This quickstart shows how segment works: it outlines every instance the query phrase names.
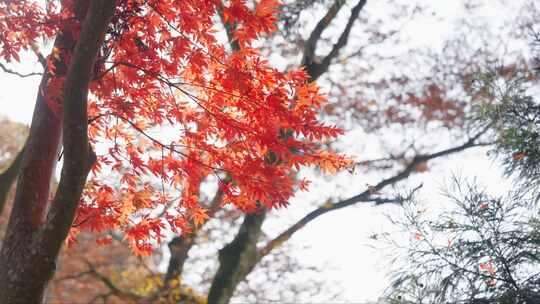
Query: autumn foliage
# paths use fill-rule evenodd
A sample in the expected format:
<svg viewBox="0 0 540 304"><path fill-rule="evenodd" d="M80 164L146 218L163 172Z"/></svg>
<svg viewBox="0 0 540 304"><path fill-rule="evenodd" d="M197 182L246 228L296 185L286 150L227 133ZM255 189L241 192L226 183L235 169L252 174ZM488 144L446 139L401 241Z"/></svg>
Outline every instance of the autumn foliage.
<svg viewBox="0 0 540 304"><path fill-rule="evenodd" d="M206 210L199 205L199 188L202 181L215 179L224 193L223 202L249 212L262 207L273 208L287 205L296 184L294 174L301 166L318 166L330 173L348 166L349 159L321 149L319 143L337 137L342 131L317 120L317 112L324 100L324 95L302 70L281 72L271 67L254 46L257 37L273 30L278 1L262 0L252 10L242 1L191 0L187 1L123 0L118 3L95 64L90 89L88 109L89 123L89 139L98 157L89 177L72 228L70 239L80 230L104 231L110 229L122 230L136 252L142 254L151 252L153 240L160 241L166 230L182 233L190 232L190 223L201 224L208 216ZM60 33L68 33L77 41L80 29L79 13L86 1L65 1L42 4L36 1L0 2L0 56L7 61L18 61L21 51L28 50ZM61 117L65 72L58 70L58 61L69 67L72 53L70 49L54 47L46 64L47 82L42 88L48 106L57 117ZM220 15L230 27L239 51L231 52L220 35L216 15ZM309 182L300 180L299 187L305 189Z"/></svg>

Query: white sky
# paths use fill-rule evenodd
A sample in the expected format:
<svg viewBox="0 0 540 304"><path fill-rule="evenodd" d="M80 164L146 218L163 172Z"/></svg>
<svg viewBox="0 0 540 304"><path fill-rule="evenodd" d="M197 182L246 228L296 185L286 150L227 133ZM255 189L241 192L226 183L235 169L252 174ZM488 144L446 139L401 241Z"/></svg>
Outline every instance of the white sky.
<svg viewBox="0 0 540 304"><path fill-rule="evenodd" d="M368 236L385 230L388 224L383 213L392 211L398 207L388 206L374 208L366 205L341 210L325 215L314 221L294 236L291 242L299 246L309 245L311 249L291 252L307 265L330 265L332 269L327 274L329 282L336 280L344 291L344 297L353 303L376 300L388 283L386 278L388 267L383 258L390 253L377 251L366 245L370 243ZM485 156L485 150L478 149L453 157L440 163L428 174L417 175L410 179L409 185L414 186L423 183L422 195L436 203L439 188L452 172L459 172L464 176L477 176L479 181L495 193L500 193L508 184L500 178L501 169ZM411 36L413 45L429 47L440 47L444 41L444 37L450 36L455 28L455 20L461 16L463 1L445 0L425 0L433 10L433 14L413 20L402 30ZM33 105L40 77L21 78L0 72L0 112L13 120L25 123L30 123ZM342 175L338 178L340 185L320 180L314 181L311 193L303 194L295 199L299 204L294 204L289 210L281 211L296 215L305 214L307 208L300 203L315 197L324 197L337 190L342 198L359 193L364 190L366 183L375 184L380 178L362 176L356 172L355 176ZM490 5L482 8L482 17L494 20L503 20L508 11L497 0L490 0ZM23 64L15 68L19 71L40 70L34 57L27 55L22 57ZM376 6L378 1L368 1L368 6Z"/></svg>

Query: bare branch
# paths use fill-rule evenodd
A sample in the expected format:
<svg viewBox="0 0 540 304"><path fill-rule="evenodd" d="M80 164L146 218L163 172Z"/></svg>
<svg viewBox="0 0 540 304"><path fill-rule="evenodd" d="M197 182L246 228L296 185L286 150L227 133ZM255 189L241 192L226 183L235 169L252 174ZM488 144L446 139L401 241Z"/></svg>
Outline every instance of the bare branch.
<svg viewBox="0 0 540 304"><path fill-rule="evenodd" d="M475 142L489 129L487 127L463 144L459 146L451 148L430 154L425 154L417 155L402 171L395 175L382 181L359 194L348 199L334 203L329 206L325 205L316 209L305 216L270 242L260 250L260 259L266 255L277 246L291 238L293 234L318 217L328 212L336 210L362 202L373 202L377 205L384 203L396 202L391 200L376 199L371 196L375 193L378 192L387 186L396 184L396 183L405 179L410 175L415 172L418 165L430 160L446 156L460 152L473 147L477 147L482 145Z"/></svg>
<svg viewBox="0 0 540 304"><path fill-rule="evenodd" d="M319 41L324 30L328 27L339 11L346 2L342 0L336 0L333 4L329 9L323 18L319 21L314 29L311 33L309 39L306 41L303 55L304 57L302 61L305 66L309 65L313 62L315 55L316 46Z"/></svg>
<svg viewBox="0 0 540 304"><path fill-rule="evenodd" d="M344 0L336 0L327 13L319 22L311 34L310 37L306 43L302 64L306 69L312 80L313 81L327 71L333 59L334 59L338 56L341 49L347 45L348 39L353 26L361 11L367 2L367 0L359 0L355 7L351 10L351 14L346 25L337 42L333 46L331 50L320 62L315 59L316 46L323 32L335 17L345 2Z"/></svg>
<svg viewBox="0 0 540 304"><path fill-rule="evenodd" d="M107 299L114 294L111 293L113 292L107 292L109 293L99 294L94 297L89 301L86 303L90 304L95 303L99 300L97 299L101 299L103 304L107 303Z"/></svg>
<svg viewBox="0 0 540 304"><path fill-rule="evenodd" d="M141 301L142 297L134 293L122 289L112 282L110 278L103 274L98 271L91 262L85 259L85 262L88 268L84 273L92 275L100 281L110 290L112 294L122 298L127 298Z"/></svg>
<svg viewBox="0 0 540 304"><path fill-rule="evenodd" d="M22 78L24 78L34 76L42 76L43 74L38 72L34 72L23 74L10 69L4 65L5 64L0 63L0 69L1 69L6 73L18 76Z"/></svg>

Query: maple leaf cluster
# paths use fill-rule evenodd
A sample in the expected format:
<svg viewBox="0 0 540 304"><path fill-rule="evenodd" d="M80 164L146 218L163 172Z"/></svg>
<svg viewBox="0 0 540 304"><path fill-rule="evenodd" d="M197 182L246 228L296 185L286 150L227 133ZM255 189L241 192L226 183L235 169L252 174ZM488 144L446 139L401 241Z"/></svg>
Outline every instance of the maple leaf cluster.
<svg viewBox="0 0 540 304"><path fill-rule="evenodd" d="M274 0L262 0L252 9L242 0L221 1L213 0L121 0L118 4L95 66L88 109L90 141L99 156L80 203L72 232L84 229L99 231L121 229L137 253L150 252L154 240L160 241L166 230L189 233L192 223L200 223L209 217L200 202L199 185L212 176L217 177L223 196L223 202L248 212L264 206L268 208L284 206L293 194L295 186L294 173L303 166L315 165L330 173L348 166L350 159L321 149L320 143L340 135L341 129L318 122L317 113L325 98L316 85L310 82L304 70L279 72L260 56L253 43L259 36L275 29L275 12L280 4ZM81 27L76 8L86 1L49 2L45 8L34 1L0 2L0 57L7 61L19 60L18 53L39 44L40 40L67 33L76 40ZM65 74L54 69L57 64L47 64L48 81L41 89L51 110L61 118L62 90ZM231 53L219 36L218 14L231 27L238 50ZM60 61L69 66L70 50L54 48L47 62ZM300 187L305 188L307 183L302 180ZM164 210L158 216L155 210Z"/></svg>

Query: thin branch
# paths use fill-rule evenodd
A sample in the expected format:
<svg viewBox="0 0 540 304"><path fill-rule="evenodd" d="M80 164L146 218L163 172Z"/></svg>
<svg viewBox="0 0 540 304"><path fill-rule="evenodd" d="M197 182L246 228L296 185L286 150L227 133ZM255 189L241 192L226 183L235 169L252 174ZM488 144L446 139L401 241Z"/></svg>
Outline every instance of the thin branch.
<svg viewBox="0 0 540 304"><path fill-rule="evenodd" d="M6 73L18 76L22 78L24 78L34 76L42 76L43 74L38 72L34 72L23 74L10 69L4 65L5 64L0 63L0 69L1 69Z"/></svg>
<svg viewBox="0 0 540 304"><path fill-rule="evenodd" d="M89 304L96 303L98 299L102 299L102 303L107 303L107 299L114 294L111 292L107 292L109 293L99 294L95 296L89 301L87 303Z"/></svg>
<svg viewBox="0 0 540 304"><path fill-rule="evenodd" d="M93 274L93 272L89 270L85 271L84 271L71 275L69 275L54 279L54 281L58 282L72 280L80 279L82 277L88 275Z"/></svg>
<svg viewBox="0 0 540 304"><path fill-rule="evenodd" d="M84 260L88 268L88 270L84 272L92 275L95 277L105 285L111 292L113 294L119 297L127 298L137 300L141 300L143 297L129 291L124 290L119 287L113 283L111 279L105 275L99 272L91 262L85 259Z"/></svg>

